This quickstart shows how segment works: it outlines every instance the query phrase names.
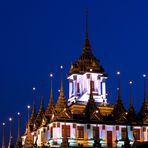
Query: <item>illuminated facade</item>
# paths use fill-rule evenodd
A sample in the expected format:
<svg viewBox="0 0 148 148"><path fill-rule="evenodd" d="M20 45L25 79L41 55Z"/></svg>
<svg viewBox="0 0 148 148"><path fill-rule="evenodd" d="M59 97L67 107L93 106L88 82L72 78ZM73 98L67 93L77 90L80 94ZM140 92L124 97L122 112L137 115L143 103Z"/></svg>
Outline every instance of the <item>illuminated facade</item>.
<svg viewBox="0 0 148 148"><path fill-rule="evenodd" d="M22 137L22 143L25 148L30 147L87 147L120 147L132 144L136 141L148 141L148 103L146 99L146 81L144 81L144 100L140 112L137 114L135 113L132 101L132 82L130 82L131 86L130 106L128 110L125 109L121 99L120 90L120 80L118 81L117 102L113 105L107 102L106 83L107 76L104 69L100 64L100 62L92 53L88 36L87 22L86 25L86 33L84 47L79 59L72 63L69 74L67 78L69 82L69 98L67 103L64 94L62 79L61 78L61 82L60 93L56 105L54 102L52 88L52 78L51 83L50 98L49 103L46 109L44 107L44 96L42 99L39 111L36 114L35 105L33 106L32 113L29 119L25 134Z"/></svg>

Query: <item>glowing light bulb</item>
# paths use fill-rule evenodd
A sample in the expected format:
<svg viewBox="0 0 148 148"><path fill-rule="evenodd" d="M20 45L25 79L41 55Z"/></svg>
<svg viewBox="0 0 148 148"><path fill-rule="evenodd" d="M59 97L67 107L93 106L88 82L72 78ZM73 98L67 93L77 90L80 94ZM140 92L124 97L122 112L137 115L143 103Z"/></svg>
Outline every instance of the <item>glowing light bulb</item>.
<svg viewBox="0 0 148 148"><path fill-rule="evenodd" d="M61 64L60 68L63 69L63 66Z"/></svg>
<svg viewBox="0 0 148 148"><path fill-rule="evenodd" d="M11 116L9 119L10 123L12 120Z"/></svg>
<svg viewBox="0 0 148 148"><path fill-rule="evenodd" d="M120 72L118 70L117 75L120 75Z"/></svg>
<svg viewBox="0 0 148 148"><path fill-rule="evenodd" d="M146 76L146 74L143 74L144 79Z"/></svg>
<svg viewBox="0 0 148 148"><path fill-rule="evenodd" d="M50 77L53 77L53 75L54 74L50 73Z"/></svg>
<svg viewBox="0 0 148 148"><path fill-rule="evenodd" d="M134 82L130 81L129 84L132 84Z"/></svg>
<svg viewBox="0 0 148 148"><path fill-rule="evenodd" d="M5 123L2 123L3 126L5 126Z"/></svg>
<svg viewBox="0 0 148 148"><path fill-rule="evenodd" d="M18 112L17 114L19 117L20 113L20 112Z"/></svg>
<svg viewBox="0 0 148 148"><path fill-rule="evenodd" d="M33 87L33 91L37 90L35 89L37 88Z"/></svg>
<svg viewBox="0 0 148 148"><path fill-rule="evenodd" d="M28 105L27 108L30 109L30 105Z"/></svg>

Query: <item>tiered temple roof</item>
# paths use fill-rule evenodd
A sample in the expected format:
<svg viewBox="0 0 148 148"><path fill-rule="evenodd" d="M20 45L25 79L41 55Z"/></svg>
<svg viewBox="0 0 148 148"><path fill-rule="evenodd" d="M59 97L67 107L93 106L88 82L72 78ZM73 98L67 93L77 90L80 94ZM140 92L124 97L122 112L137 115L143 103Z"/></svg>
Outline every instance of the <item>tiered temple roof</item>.
<svg viewBox="0 0 148 148"><path fill-rule="evenodd" d="M90 42L88 36L88 16L86 16L86 31L85 38L84 47L82 53L79 58L79 59L72 63L70 70L69 75L76 73L80 73L82 74L86 72L90 71L90 69L94 72L98 73L102 73L103 75L107 75L106 74L103 68L100 64L100 62L93 54L91 49Z"/></svg>

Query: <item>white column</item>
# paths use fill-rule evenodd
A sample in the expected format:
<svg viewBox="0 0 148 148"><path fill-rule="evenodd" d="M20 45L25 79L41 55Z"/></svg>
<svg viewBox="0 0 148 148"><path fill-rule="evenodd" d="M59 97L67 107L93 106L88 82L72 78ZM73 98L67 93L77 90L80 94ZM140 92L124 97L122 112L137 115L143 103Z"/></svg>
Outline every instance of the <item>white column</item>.
<svg viewBox="0 0 148 148"><path fill-rule="evenodd" d="M97 80L98 84L97 83L98 89L97 87L98 90L98 94L101 95L101 84L100 79Z"/></svg>
<svg viewBox="0 0 148 148"><path fill-rule="evenodd" d="M69 99L71 97L72 93L72 80L69 80Z"/></svg>
<svg viewBox="0 0 148 148"><path fill-rule="evenodd" d="M102 85L102 91L103 99L107 98L106 97L106 85L104 80L103 78Z"/></svg>

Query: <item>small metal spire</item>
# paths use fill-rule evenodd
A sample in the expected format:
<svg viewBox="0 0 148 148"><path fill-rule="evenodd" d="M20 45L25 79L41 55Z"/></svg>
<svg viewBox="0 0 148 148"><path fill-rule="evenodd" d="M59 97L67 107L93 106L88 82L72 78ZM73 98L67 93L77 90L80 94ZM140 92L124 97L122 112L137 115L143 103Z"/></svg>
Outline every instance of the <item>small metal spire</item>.
<svg viewBox="0 0 148 148"><path fill-rule="evenodd" d="M118 92L117 100L120 99L121 99L120 84L120 72L118 70L117 74L118 78L118 83L117 94Z"/></svg>
<svg viewBox="0 0 148 148"><path fill-rule="evenodd" d="M60 78L61 76L60 81L61 81L60 92L61 94L63 91L63 83L62 76L62 72L63 66L61 64L60 69Z"/></svg>
<svg viewBox="0 0 148 148"><path fill-rule="evenodd" d="M131 81L129 82L130 86L130 107L134 106L133 105L132 96L132 86L133 82Z"/></svg>
<svg viewBox="0 0 148 148"><path fill-rule="evenodd" d="M18 117L18 138L20 138L20 112L17 113Z"/></svg>
<svg viewBox="0 0 148 148"><path fill-rule="evenodd" d="M54 102L53 98L53 94L52 83L53 74L51 72L50 75L50 101L48 102Z"/></svg>
<svg viewBox="0 0 148 148"><path fill-rule="evenodd" d="M20 112L17 113L18 117L18 134L16 143L15 148L21 148L22 146L20 134Z"/></svg>
<svg viewBox="0 0 148 148"><path fill-rule="evenodd" d="M5 148L5 123L2 123L2 148Z"/></svg>
<svg viewBox="0 0 148 148"><path fill-rule="evenodd" d="M144 103L148 102L147 101L146 86L146 74L143 74L144 82Z"/></svg>
<svg viewBox="0 0 148 148"><path fill-rule="evenodd" d="M88 8L86 11L86 37L88 40Z"/></svg>
<svg viewBox="0 0 148 148"><path fill-rule="evenodd" d="M34 87L32 88L33 92L33 105L32 112L36 112L36 106L35 108L36 100L36 93L35 95L36 88Z"/></svg>
<svg viewBox="0 0 148 148"><path fill-rule="evenodd" d="M31 109L30 105L27 105L28 113L28 128L29 130L29 125L30 113L30 107Z"/></svg>
<svg viewBox="0 0 148 148"><path fill-rule="evenodd" d="M85 39L84 47L83 52L90 52L90 44L88 36L88 8L86 11L86 26Z"/></svg>
<svg viewBox="0 0 148 148"><path fill-rule="evenodd" d="M8 148L11 148L12 144L12 118L10 116L9 120L10 124L10 134L9 141Z"/></svg>

